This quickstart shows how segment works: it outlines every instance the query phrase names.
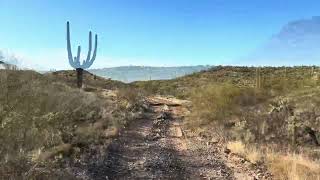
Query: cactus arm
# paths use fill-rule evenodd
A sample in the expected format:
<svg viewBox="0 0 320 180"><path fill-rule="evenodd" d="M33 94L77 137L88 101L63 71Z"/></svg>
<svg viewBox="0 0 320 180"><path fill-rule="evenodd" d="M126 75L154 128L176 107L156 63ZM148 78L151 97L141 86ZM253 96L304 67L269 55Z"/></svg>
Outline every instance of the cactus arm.
<svg viewBox="0 0 320 180"><path fill-rule="evenodd" d="M73 57L72 54L71 46L70 33L69 22L67 22L67 48L69 63L73 68L78 69L76 68L86 69L90 67L93 63L95 61L97 50L97 48L98 38L96 33L95 38L95 44L94 51L92 56L91 58L92 46L92 33L90 30L89 35L89 42L87 58L81 62L80 63L81 48L82 47L78 46L77 56Z"/></svg>
<svg viewBox="0 0 320 180"><path fill-rule="evenodd" d="M89 35L89 43L88 48L89 48L86 60L82 63L85 64L85 63L90 61L92 46L92 33L90 30Z"/></svg>
<svg viewBox="0 0 320 180"><path fill-rule="evenodd" d="M95 38L95 44L94 51L91 61L92 61L91 65L92 64L96 57L97 49L98 40L98 36L96 33Z"/></svg>
<svg viewBox="0 0 320 180"><path fill-rule="evenodd" d="M95 45L93 54L91 60L89 58L89 61L86 61L83 65L83 69L88 69L93 63L96 57L97 50L97 46L98 40L97 42L98 38L96 34L95 36Z"/></svg>
<svg viewBox="0 0 320 180"><path fill-rule="evenodd" d="M77 57L74 57L73 64L73 66L72 67L76 69L77 67L78 69L80 65L81 64L77 62Z"/></svg>
<svg viewBox="0 0 320 180"><path fill-rule="evenodd" d="M92 58L89 63L88 66L88 68L92 65L95 60L97 51L98 37L96 33L95 38L95 45L93 54Z"/></svg>
<svg viewBox="0 0 320 180"><path fill-rule="evenodd" d="M93 62L95 60L97 51L98 37L97 33L95 36L95 44L94 51L91 61Z"/></svg>
<svg viewBox="0 0 320 180"><path fill-rule="evenodd" d="M67 48L69 63L74 69L75 67L74 68L75 64L75 62L74 64L71 48L70 37L70 33L69 22L67 22Z"/></svg>

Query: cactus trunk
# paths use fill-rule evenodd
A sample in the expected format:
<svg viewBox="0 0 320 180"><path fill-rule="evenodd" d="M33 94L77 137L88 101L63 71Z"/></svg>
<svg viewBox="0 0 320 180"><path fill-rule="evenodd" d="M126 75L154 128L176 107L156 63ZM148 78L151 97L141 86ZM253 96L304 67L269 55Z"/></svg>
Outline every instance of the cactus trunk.
<svg viewBox="0 0 320 180"><path fill-rule="evenodd" d="M287 78L287 67L285 67L285 72L284 77Z"/></svg>
<svg viewBox="0 0 320 180"><path fill-rule="evenodd" d="M294 116L293 122L294 120L293 124L293 128L292 131L293 129L292 136L292 146L295 147L296 147L296 143L297 139L296 136L297 138L297 130L296 119Z"/></svg>
<svg viewBox="0 0 320 180"><path fill-rule="evenodd" d="M260 71L260 67L259 67L257 68L256 69L256 78L255 76L256 80L256 88L259 89L261 88L261 78Z"/></svg>
<svg viewBox="0 0 320 180"><path fill-rule="evenodd" d="M83 69L81 68L76 68L77 76L77 86L78 88L82 88L83 78Z"/></svg>

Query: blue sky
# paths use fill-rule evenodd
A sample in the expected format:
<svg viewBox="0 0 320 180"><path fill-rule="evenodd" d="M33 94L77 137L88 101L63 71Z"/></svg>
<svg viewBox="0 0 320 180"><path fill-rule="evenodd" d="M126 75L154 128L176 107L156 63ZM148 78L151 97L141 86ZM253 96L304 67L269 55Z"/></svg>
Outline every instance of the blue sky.
<svg viewBox="0 0 320 180"><path fill-rule="evenodd" d="M37 65L43 68L69 69L66 51L66 20L71 22L71 37L74 54L78 45L82 45L83 59L86 55L89 29L99 35L98 56L92 68L128 65L143 65L164 66L210 64L237 64L240 59L268 40L274 34L280 31L282 27L290 21L298 19L309 18L319 14L320 1L312 0L202 0L74 0L0 0L0 16L1 20L0 37L0 49L13 53L28 63Z"/></svg>

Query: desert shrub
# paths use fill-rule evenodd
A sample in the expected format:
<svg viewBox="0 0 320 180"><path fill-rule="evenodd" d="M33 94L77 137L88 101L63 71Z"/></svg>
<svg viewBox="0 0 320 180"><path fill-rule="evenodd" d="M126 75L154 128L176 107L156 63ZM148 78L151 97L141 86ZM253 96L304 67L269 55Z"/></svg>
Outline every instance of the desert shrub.
<svg viewBox="0 0 320 180"><path fill-rule="evenodd" d="M290 99L302 96L310 97L310 94L317 94L315 81L309 78L297 76L296 82L290 78L274 76L268 76L264 75L263 83L260 89L248 86L243 87L236 85L232 82L218 83L208 83L207 85L193 88L188 95L193 104L191 114L188 118L188 124L192 127L211 125L215 127L220 126L219 128L223 127L223 131L228 138L250 142L275 142L283 144L290 144L294 132L300 136L306 136L306 132L302 132L305 126L298 127L298 131L293 130L292 125L293 122L290 119L294 112L294 103L288 102L282 98L290 95ZM307 122L316 121L309 117L305 117L301 119L308 119ZM312 100L309 104L315 104L316 97ZM305 97L297 103L306 101ZM309 89L316 89L311 91L304 92ZM300 119L299 124L304 124ZM262 72L267 73L266 70ZM305 92L307 94L301 94ZM315 119L313 114L313 119Z"/></svg>
<svg viewBox="0 0 320 180"><path fill-rule="evenodd" d="M188 118L190 123L196 123L199 125L213 122L217 124L224 125L228 123L228 120L232 119L232 117L241 115L243 108L257 104L265 100L267 95L262 92L263 91L258 91L253 88L244 88L238 87L228 83L221 84L217 83L216 84L212 84L198 88L194 88L190 96L193 103L192 108L192 112L189 118Z"/></svg>
<svg viewBox="0 0 320 180"><path fill-rule="evenodd" d="M121 99L123 99L127 101L128 103L133 104L139 104L141 101L144 94L144 92L137 88L131 87L122 87L124 88L119 88L117 92L117 96Z"/></svg>
<svg viewBox="0 0 320 180"><path fill-rule="evenodd" d="M129 86L127 87L123 87L118 89L116 95L117 93L117 97L118 101L116 110L114 112L115 120L113 121L113 125L118 128L124 127L134 120L143 116L143 112L147 110L145 105L143 106L146 94L146 92L138 88Z"/></svg>
<svg viewBox="0 0 320 180"><path fill-rule="evenodd" d="M162 95L172 95L177 97L181 97L184 95L182 90L178 88L178 84L176 84L174 80L166 80L168 81L160 80L156 80L154 81L146 81L134 82L133 85L140 89L140 90L144 92L145 95L153 95L157 94Z"/></svg>
<svg viewBox="0 0 320 180"><path fill-rule="evenodd" d="M313 87L317 86L317 82L315 80L311 79L308 77L292 77L288 78L284 77L273 77L269 78L266 78L264 82L264 86L263 88L268 91L270 91L274 93L274 95L282 95L290 92Z"/></svg>

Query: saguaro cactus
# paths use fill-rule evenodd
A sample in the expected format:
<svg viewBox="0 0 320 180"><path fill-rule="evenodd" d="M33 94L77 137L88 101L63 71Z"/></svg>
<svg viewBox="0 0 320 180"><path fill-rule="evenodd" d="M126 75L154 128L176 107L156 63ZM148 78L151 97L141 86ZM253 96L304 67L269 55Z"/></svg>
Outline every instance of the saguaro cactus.
<svg viewBox="0 0 320 180"><path fill-rule="evenodd" d="M312 66L311 69L310 73L311 77L314 75L314 66Z"/></svg>
<svg viewBox="0 0 320 180"><path fill-rule="evenodd" d="M256 77L256 83L255 81L256 85L256 88L259 89L261 88L261 80L260 67L257 67L256 69L256 73L255 77L256 75L255 79Z"/></svg>
<svg viewBox="0 0 320 180"><path fill-rule="evenodd" d="M77 85L80 89L82 87L83 75L83 69L88 69L93 63L96 57L97 49L98 37L96 33L95 38L95 44L94 51L92 56L91 58L92 42L92 33L90 30L89 35L89 48L86 60L83 60L82 65L80 62L81 46L78 46L77 56L73 57L72 54L70 39L70 35L69 22L67 22L67 48L69 63L72 67L76 69L77 73Z"/></svg>
<svg viewBox="0 0 320 180"><path fill-rule="evenodd" d="M285 67L285 70L284 77L287 78L287 67Z"/></svg>

